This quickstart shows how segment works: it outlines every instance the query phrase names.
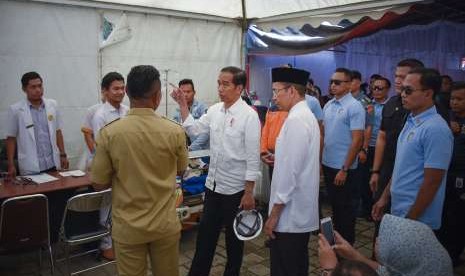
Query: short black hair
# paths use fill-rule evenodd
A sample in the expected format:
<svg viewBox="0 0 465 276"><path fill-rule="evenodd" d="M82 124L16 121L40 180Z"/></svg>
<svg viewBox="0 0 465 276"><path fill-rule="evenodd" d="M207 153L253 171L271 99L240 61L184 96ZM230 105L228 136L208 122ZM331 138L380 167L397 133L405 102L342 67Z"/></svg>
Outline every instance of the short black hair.
<svg viewBox="0 0 465 276"><path fill-rule="evenodd" d="M416 68L411 70L408 74L416 74L420 75L420 83L423 89L432 89L434 93L433 99L436 94L440 92L442 81L441 77L439 73L436 69L430 68Z"/></svg>
<svg viewBox="0 0 465 276"><path fill-rule="evenodd" d="M359 275L368 276L376 276L378 275L376 271L368 265L364 263L359 261L347 260L341 260L338 264L333 271L331 275L334 276L355 276Z"/></svg>
<svg viewBox="0 0 465 276"><path fill-rule="evenodd" d="M352 79L352 71L346 68L340 67L335 70L336 73L342 73L348 78L349 78L350 82Z"/></svg>
<svg viewBox="0 0 465 276"><path fill-rule="evenodd" d="M362 76L360 72L356 70L352 70L354 71L351 71L351 78L352 80L357 79L361 81L362 80Z"/></svg>
<svg viewBox="0 0 465 276"><path fill-rule="evenodd" d="M116 72L109 72L102 78L101 85L101 89L109 89L113 81L123 81L124 83L124 78L120 73Z"/></svg>
<svg viewBox="0 0 465 276"><path fill-rule="evenodd" d="M372 74L370 77L370 79L376 79L374 80L379 79L383 77L379 74Z"/></svg>
<svg viewBox="0 0 465 276"><path fill-rule="evenodd" d="M189 84L191 85L194 92L195 92L195 89L194 84L192 80L193 79L181 79L183 80L179 81L178 86L181 87L179 86Z"/></svg>
<svg viewBox="0 0 465 276"><path fill-rule="evenodd" d="M22 87L25 88L29 83L29 81L35 79L40 79L42 83L43 81L41 77L37 72L33 71L24 73L21 79Z"/></svg>
<svg viewBox="0 0 465 276"><path fill-rule="evenodd" d="M451 91L460 90L465 89L465 81L456 81L458 82L453 82L451 89Z"/></svg>
<svg viewBox="0 0 465 276"><path fill-rule="evenodd" d="M314 83L314 80L311 78L309 78L307 82L307 84L310 83L313 87Z"/></svg>
<svg viewBox="0 0 465 276"><path fill-rule="evenodd" d="M232 66L228 66L221 69L221 72L225 72L230 73L233 75L233 81L234 85L242 85L244 89L246 86L247 80L247 76L244 70L241 69L237 67Z"/></svg>
<svg viewBox="0 0 465 276"><path fill-rule="evenodd" d="M128 97L134 99L145 99L151 97L155 93L160 93L161 84L160 81L160 74L158 70L154 66L150 65L140 65L132 67L132 68L127 77L127 84L126 86Z"/></svg>
<svg viewBox="0 0 465 276"><path fill-rule="evenodd" d="M391 83L390 80L384 77L380 76L381 77L376 78L375 81L379 81L380 80L385 82L388 89L389 88L391 87Z"/></svg>
<svg viewBox="0 0 465 276"><path fill-rule="evenodd" d="M448 75L441 75L441 79L447 79L451 82L453 82L453 79Z"/></svg>
<svg viewBox="0 0 465 276"><path fill-rule="evenodd" d="M423 63L420 60L412 58L407 58L409 59L405 59L398 62L397 67L410 67L411 69L418 68L423 68L425 67Z"/></svg>

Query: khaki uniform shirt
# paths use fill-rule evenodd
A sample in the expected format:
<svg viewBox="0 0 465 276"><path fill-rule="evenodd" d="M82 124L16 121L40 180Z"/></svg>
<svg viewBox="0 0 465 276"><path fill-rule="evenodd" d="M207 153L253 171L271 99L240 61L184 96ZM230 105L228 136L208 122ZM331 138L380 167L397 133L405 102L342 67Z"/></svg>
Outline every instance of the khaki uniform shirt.
<svg viewBox="0 0 465 276"><path fill-rule="evenodd" d="M91 179L97 186L112 183L112 238L118 242L128 244L136 244L149 242L180 232L180 223L175 210L175 183L176 173L185 169L188 161L185 135L181 126L159 116L152 109L136 108L130 110L127 116L106 126L102 129L96 142L96 152L91 171Z"/></svg>

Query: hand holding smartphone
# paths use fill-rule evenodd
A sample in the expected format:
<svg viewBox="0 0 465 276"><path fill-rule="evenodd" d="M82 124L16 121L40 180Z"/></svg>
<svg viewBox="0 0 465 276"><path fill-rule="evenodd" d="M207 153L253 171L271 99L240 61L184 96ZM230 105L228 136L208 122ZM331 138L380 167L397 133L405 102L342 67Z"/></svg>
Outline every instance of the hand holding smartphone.
<svg viewBox="0 0 465 276"><path fill-rule="evenodd" d="M320 220L320 231L324 236L327 241L328 241L329 245L333 247L335 244L335 237L332 220L331 217L327 217Z"/></svg>

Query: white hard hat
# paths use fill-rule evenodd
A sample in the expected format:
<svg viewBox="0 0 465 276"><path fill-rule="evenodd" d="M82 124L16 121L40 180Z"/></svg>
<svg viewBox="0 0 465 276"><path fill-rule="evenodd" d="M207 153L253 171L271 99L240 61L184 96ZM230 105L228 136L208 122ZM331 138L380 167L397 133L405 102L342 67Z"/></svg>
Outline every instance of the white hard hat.
<svg viewBox="0 0 465 276"><path fill-rule="evenodd" d="M237 213L233 223L233 227L235 234L239 240L250 240L255 238L261 233L263 226L263 219L261 215L257 210L253 209L254 210L243 210Z"/></svg>

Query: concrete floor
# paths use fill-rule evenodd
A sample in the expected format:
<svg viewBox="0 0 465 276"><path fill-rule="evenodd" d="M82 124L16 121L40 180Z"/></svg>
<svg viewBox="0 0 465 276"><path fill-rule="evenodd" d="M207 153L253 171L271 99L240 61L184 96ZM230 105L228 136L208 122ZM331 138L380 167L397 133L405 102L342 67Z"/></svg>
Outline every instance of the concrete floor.
<svg viewBox="0 0 465 276"><path fill-rule="evenodd" d="M45 254L43 256L43 268L39 271L37 262L38 258L36 253L30 253L21 255L7 256L0 256L0 276L37 275L50 275L50 271ZM269 250L264 245L265 237L263 234L252 241L246 242L243 263L241 271L241 275L246 276L256 276L269 275ZM179 263L180 275L183 276L187 274L195 250L196 228L183 232L181 243ZM371 256L371 248L374 224L363 219L357 219L356 231L357 235L355 247L367 256ZM211 272L211 276L222 275L226 259L224 236L222 233L219 241ZM319 275L317 248L317 237L312 235L309 244L310 268L310 275ZM115 265L113 264L92 271L80 274L86 276L102 276L117 275ZM72 269L77 269L85 267L91 264L95 264L99 263L94 255L90 256L81 257L73 262ZM63 263L58 263L55 275L64 275L65 268ZM456 269L455 275L461 276L465 276L465 264ZM55 251L57 255L61 255L61 250L55 247ZM324 215L329 215L330 211L324 207ZM465 254L461 257L465 259Z"/></svg>

